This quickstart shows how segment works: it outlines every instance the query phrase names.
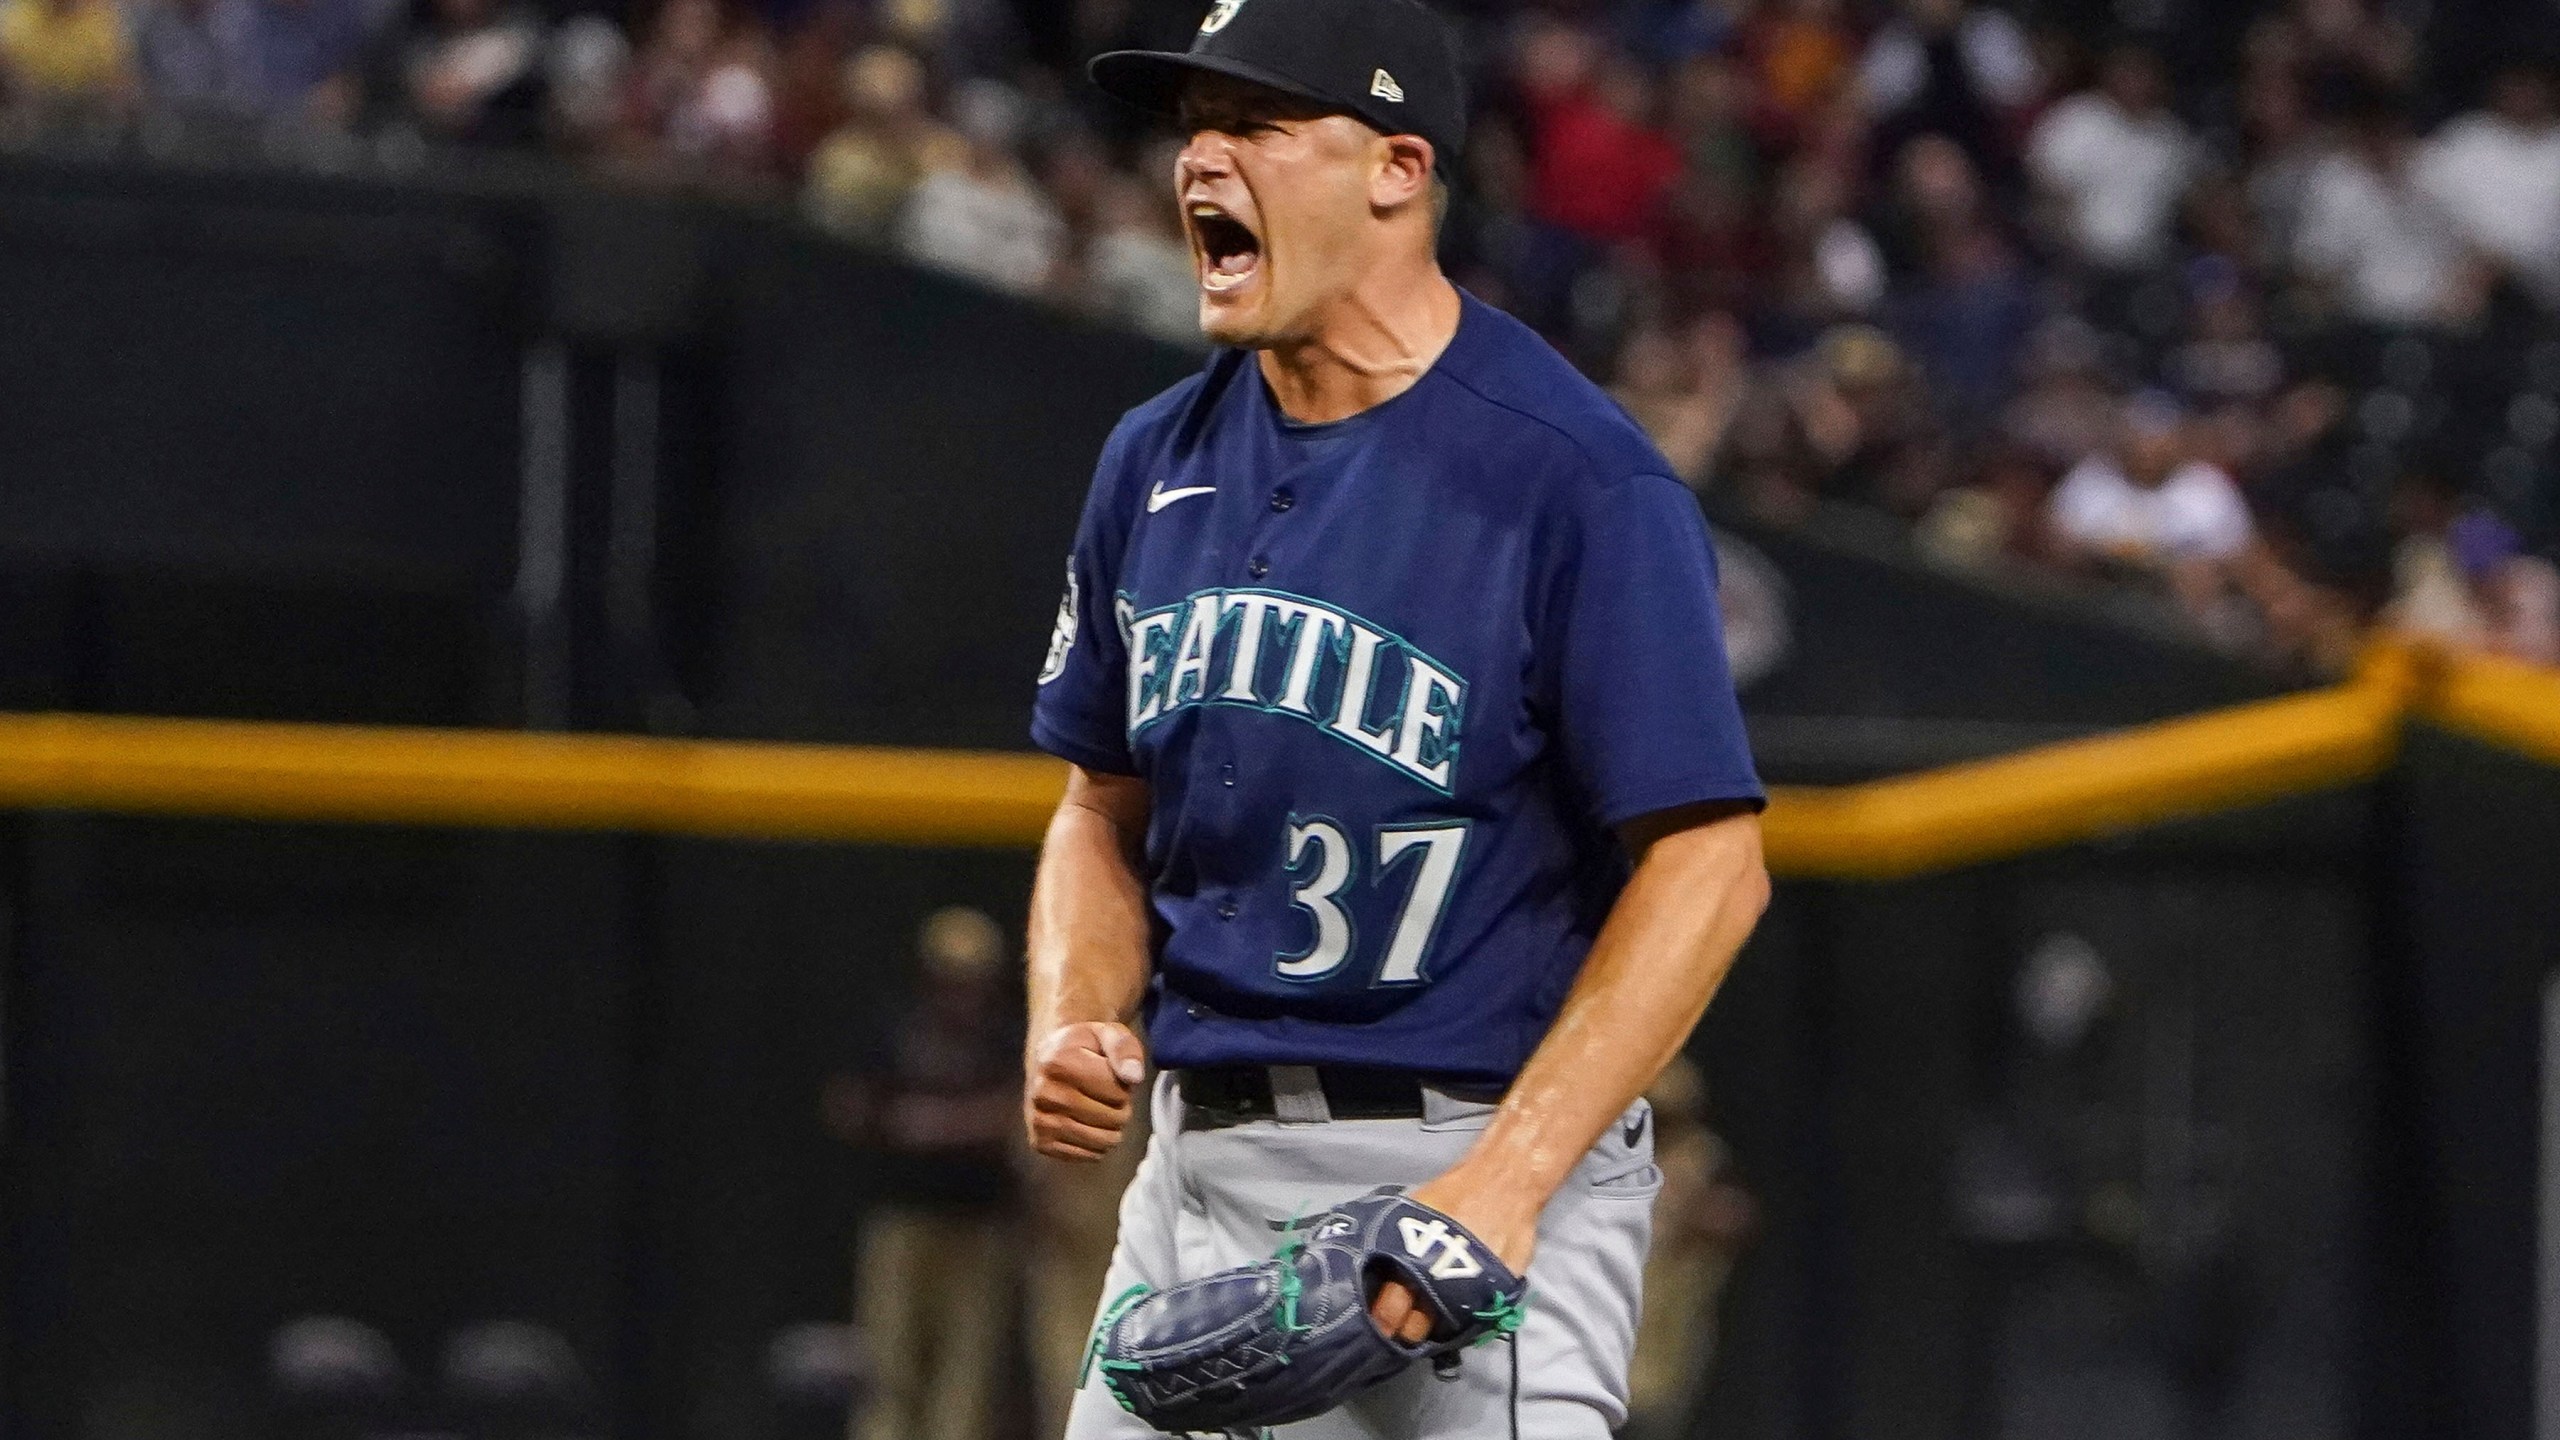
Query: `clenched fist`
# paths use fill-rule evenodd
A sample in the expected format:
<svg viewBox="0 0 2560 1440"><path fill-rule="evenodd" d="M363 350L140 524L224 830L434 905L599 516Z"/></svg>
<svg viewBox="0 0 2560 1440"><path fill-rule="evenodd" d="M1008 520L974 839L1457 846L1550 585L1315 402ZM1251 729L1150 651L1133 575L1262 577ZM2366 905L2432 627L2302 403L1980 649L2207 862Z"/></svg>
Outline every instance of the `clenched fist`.
<svg viewBox="0 0 2560 1440"><path fill-rule="evenodd" d="M1038 1040L1027 1058L1024 1115L1032 1148L1042 1155L1069 1161L1095 1161L1120 1141L1131 1119L1134 1090L1146 1075L1145 1046L1127 1026L1112 1022L1085 1021L1060 1025Z"/></svg>

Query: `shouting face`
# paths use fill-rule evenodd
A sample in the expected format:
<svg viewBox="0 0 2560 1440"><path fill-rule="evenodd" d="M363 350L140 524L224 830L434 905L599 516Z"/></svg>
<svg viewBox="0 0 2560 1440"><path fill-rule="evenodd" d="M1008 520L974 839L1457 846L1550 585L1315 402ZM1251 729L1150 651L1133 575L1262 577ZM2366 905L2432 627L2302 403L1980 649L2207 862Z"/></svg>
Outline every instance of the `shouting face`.
<svg viewBox="0 0 2560 1440"><path fill-rule="evenodd" d="M1189 138L1176 163L1175 186L1199 280L1201 329L1215 343L1246 348L1266 347L1306 336L1324 305L1348 291L1361 272L1377 219L1373 184L1389 154L1387 137L1355 118L1265 87L1210 73L1191 79L1181 102L1181 126Z"/></svg>

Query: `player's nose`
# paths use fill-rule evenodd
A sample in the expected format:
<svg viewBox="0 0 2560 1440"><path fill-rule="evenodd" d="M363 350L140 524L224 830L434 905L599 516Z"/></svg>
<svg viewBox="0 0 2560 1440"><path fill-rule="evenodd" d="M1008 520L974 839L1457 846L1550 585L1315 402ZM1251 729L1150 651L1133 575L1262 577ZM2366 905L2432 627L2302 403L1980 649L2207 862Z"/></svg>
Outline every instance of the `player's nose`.
<svg viewBox="0 0 2560 1440"><path fill-rule="evenodd" d="M1233 137L1213 130L1202 130L1194 133L1178 155L1176 166L1176 185L1188 199L1188 189L1195 182L1225 179L1233 172Z"/></svg>

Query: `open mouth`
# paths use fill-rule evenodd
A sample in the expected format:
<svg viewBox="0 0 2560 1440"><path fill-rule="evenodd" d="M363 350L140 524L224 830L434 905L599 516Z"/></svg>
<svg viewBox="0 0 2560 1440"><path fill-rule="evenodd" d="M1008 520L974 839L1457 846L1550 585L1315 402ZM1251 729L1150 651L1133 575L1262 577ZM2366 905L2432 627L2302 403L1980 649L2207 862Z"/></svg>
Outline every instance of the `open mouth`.
<svg viewBox="0 0 2560 1440"><path fill-rule="evenodd" d="M1230 291L1247 282L1257 272L1261 255L1261 242L1250 228L1215 205L1203 202L1191 205L1188 218L1202 266L1201 285L1211 292Z"/></svg>

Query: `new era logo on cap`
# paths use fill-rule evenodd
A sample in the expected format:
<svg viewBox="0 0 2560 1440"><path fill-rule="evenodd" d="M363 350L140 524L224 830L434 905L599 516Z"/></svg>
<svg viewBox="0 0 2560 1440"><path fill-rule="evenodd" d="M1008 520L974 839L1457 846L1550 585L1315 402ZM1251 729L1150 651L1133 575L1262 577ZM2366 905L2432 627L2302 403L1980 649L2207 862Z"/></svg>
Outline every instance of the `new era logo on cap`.
<svg viewBox="0 0 2560 1440"><path fill-rule="evenodd" d="M1374 70L1370 88L1371 95L1393 102L1402 102L1405 97L1403 89L1384 68Z"/></svg>
<svg viewBox="0 0 2560 1440"><path fill-rule="evenodd" d="M1217 0L1201 24L1199 33L1203 35L1213 34L1222 29L1233 19L1245 0Z"/></svg>

